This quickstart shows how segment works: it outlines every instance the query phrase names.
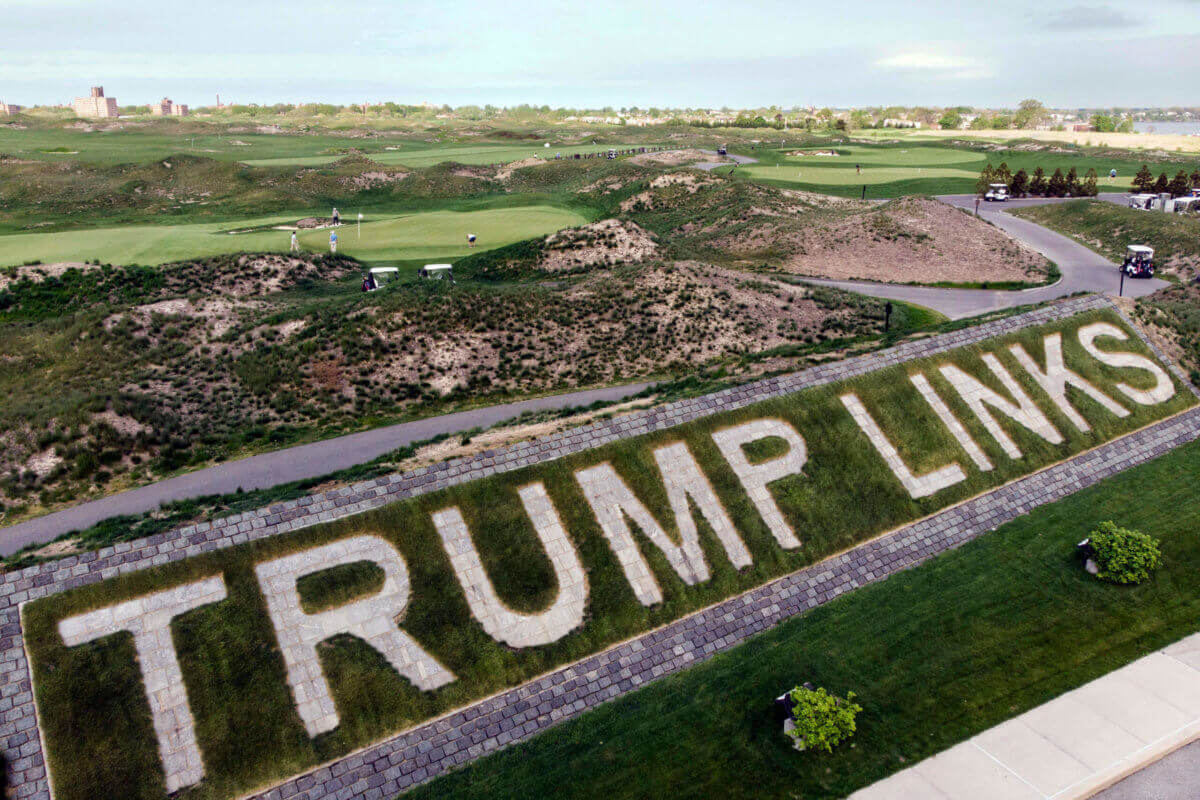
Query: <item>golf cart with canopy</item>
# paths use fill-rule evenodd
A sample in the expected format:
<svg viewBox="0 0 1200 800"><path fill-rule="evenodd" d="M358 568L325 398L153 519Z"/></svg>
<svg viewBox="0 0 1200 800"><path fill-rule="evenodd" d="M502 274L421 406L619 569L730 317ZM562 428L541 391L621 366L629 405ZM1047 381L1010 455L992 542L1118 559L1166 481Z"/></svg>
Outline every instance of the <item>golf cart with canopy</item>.
<svg viewBox="0 0 1200 800"><path fill-rule="evenodd" d="M394 267L378 267L370 269L367 275L364 279L363 286L364 291L375 291L394 281L398 278L398 268Z"/></svg>
<svg viewBox="0 0 1200 800"><path fill-rule="evenodd" d="M427 264L418 270L418 277L424 279L439 279L448 278L452 284L455 283L451 264Z"/></svg>
<svg viewBox="0 0 1200 800"><path fill-rule="evenodd" d="M1153 278L1155 268L1153 260L1154 252L1153 248L1143 245L1128 245L1126 256L1121 269L1127 276L1134 278Z"/></svg>
<svg viewBox="0 0 1200 800"><path fill-rule="evenodd" d="M1128 207L1143 210L1149 210L1153 208L1154 202L1158 199L1156 194L1142 193L1130 195L1128 203Z"/></svg>
<svg viewBox="0 0 1200 800"><path fill-rule="evenodd" d="M1009 193L1007 184L1003 183L991 183L983 198L988 201L1003 202L1009 200Z"/></svg>

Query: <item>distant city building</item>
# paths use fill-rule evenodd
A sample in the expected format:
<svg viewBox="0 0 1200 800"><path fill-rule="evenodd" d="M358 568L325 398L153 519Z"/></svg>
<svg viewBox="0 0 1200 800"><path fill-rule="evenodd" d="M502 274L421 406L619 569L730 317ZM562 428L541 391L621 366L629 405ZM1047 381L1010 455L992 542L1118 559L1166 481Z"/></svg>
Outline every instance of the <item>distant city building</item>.
<svg viewBox="0 0 1200 800"><path fill-rule="evenodd" d="M89 97L74 98L74 109L76 114L81 117L98 118L114 118L119 116L117 101L114 97L105 97L103 87L92 87Z"/></svg>
<svg viewBox="0 0 1200 800"><path fill-rule="evenodd" d="M187 116L189 112L188 105L175 103L169 98L163 98L159 103L150 105L151 115L158 116Z"/></svg>
<svg viewBox="0 0 1200 800"><path fill-rule="evenodd" d="M0 102L0 116L4 116L13 115L22 112L22 106Z"/></svg>

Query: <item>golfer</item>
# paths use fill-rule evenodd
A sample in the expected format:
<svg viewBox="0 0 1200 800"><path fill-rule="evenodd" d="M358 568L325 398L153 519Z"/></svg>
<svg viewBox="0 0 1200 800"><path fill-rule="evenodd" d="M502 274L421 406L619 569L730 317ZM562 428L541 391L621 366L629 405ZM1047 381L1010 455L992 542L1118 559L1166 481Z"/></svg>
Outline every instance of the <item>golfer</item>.
<svg viewBox="0 0 1200 800"><path fill-rule="evenodd" d="M476 241L476 235L468 233L467 236L467 240L470 247L475 247Z"/></svg>
<svg viewBox="0 0 1200 800"><path fill-rule="evenodd" d="M331 254L336 254L337 250L337 246L338 240L336 232L331 232L330 237L330 250Z"/></svg>
<svg viewBox="0 0 1200 800"><path fill-rule="evenodd" d="M334 206L332 213L332 223L335 227L340 225L340 214L337 208Z"/></svg>
<svg viewBox="0 0 1200 800"><path fill-rule="evenodd" d="M294 230L291 234L290 247L290 252L295 253L300 253L300 247L297 234Z"/></svg>

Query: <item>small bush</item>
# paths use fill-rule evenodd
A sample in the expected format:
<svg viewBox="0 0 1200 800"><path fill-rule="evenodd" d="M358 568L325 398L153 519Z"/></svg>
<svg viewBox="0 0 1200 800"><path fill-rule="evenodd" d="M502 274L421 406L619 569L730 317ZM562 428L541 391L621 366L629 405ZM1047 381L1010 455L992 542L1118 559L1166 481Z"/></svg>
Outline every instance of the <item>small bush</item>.
<svg viewBox="0 0 1200 800"><path fill-rule="evenodd" d="M1094 553L1094 558L1099 568L1097 575L1100 579L1119 584L1139 584L1148 579L1152 573L1161 566L1162 558L1158 540L1139 531L1119 527L1111 521L1105 521L1091 536L1091 543Z"/></svg>
<svg viewBox="0 0 1200 800"><path fill-rule="evenodd" d="M856 730L856 716L864 709L853 701L855 695L851 691L844 699L830 694L822 687L814 690L800 686L788 693L793 706L792 716L796 727L787 734L802 743L806 749L819 749L829 753L837 745L852 736Z"/></svg>

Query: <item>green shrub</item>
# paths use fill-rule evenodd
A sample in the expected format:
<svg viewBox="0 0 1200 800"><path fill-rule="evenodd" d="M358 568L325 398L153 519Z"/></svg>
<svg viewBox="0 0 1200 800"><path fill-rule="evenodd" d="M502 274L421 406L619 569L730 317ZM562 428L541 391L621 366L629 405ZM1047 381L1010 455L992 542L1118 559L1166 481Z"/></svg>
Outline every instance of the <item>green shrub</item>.
<svg viewBox="0 0 1200 800"><path fill-rule="evenodd" d="M844 699L830 694L822 687L812 690L799 685L788 694L794 707L792 713L795 727L787 734L802 743L805 749L819 749L829 753L837 745L852 736L856 730L856 716L864 709L853 701L855 695L851 691Z"/></svg>
<svg viewBox="0 0 1200 800"><path fill-rule="evenodd" d="M1120 584L1138 584L1148 579L1152 573L1161 566L1162 558L1158 540L1139 531L1119 527L1111 521L1101 522L1098 529L1091 534L1091 541L1095 561L1099 568L1097 575L1100 579Z"/></svg>

